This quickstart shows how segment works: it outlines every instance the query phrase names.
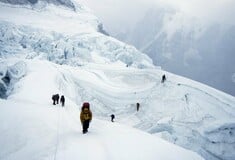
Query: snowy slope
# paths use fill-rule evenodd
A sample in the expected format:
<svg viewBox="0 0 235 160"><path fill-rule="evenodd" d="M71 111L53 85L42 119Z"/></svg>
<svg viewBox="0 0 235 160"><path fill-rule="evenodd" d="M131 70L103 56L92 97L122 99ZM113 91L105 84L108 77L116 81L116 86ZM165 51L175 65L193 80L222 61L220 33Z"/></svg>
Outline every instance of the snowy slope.
<svg viewBox="0 0 235 160"><path fill-rule="evenodd" d="M49 31L53 31L65 33L68 35L70 34L92 32L96 31L96 27L99 23L98 18L92 15L88 9L81 7L76 12L61 6L55 6L51 4L44 5L40 5L32 9L27 6L23 5L11 5L0 2L1 6L0 7L0 17L1 21L5 21L13 23L17 25L30 26L30 27L43 29Z"/></svg>
<svg viewBox="0 0 235 160"><path fill-rule="evenodd" d="M98 20L87 9L75 10L49 4L39 9L20 5L12 5L0 3L0 10L0 87L1 98L8 98L0 101L1 108L0 117L1 121L0 132L7 136L1 137L0 144L4 144L9 141L4 149L0 151L0 159L14 159L18 157L34 159L95 159L126 159L132 157L136 159L184 159L202 159L195 154L158 139L157 136L197 152L207 159L215 160L220 159L232 160L235 156L233 152L235 147L235 98L219 91L201 84L163 71L152 65L152 60L133 47L100 33ZM95 118L92 123L87 140L80 134L80 123L78 118L80 107L83 101L90 101ZM51 105L51 96L55 93L64 94L66 98L66 108L55 107ZM110 116L113 112L116 116L116 121L121 124L128 125L156 135L152 136L118 124L109 124ZM160 84L162 73L167 73L167 80L165 84ZM136 102L140 102L140 111L136 112L135 106ZM93 146L97 152L88 154ZM81 148L80 143L84 144L86 148ZM24 22L25 16L30 17Z"/></svg>
<svg viewBox="0 0 235 160"><path fill-rule="evenodd" d="M153 67L151 59L134 48L111 37L106 36L100 32L100 23L96 17L91 14L89 10L83 10L76 12L63 8L57 6L49 5L44 8L39 10L35 9L30 9L20 6L13 6L2 3L0 3L0 39L1 41L0 46L1 48L0 57L11 57L12 54L29 59L33 58L46 59L61 64L68 64L78 66L88 62L103 63L112 63L119 60L126 65L131 65L139 68L148 67ZM29 17L26 20L25 17Z"/></svg>
<svg viewBox="0 0 235 160"><path fill-rule="evenodd" d="M154 63L159 65L166 70L182 76L184 76L206 84L228 93L234 96L235 94L235 84L232 80L232 76L235 72L234 62L235 56L234 52L235 48L235 31L234 20L232 21L233 25L225 23L217 23L205 20L206 15L200 18L193 16L173 7L168 6L162 7L159 3L159 5L148 10L134 27L128 31L123 33L119 33L121 29L120 27L119 32L114 33L118 39L133 45L152 58ZM232 18L232 16L222 16L220 18L216 15L216 20L220 21L227 18ZM210 12L211 10L206 7L204 10ZM204 4L198 9L203 9ZM225 13L230 11L226 9ZM196 15L200 14L198 11Z"/></svg>
<svg viewBox="0 0 235 160"><path fill-rule="evenodd" d="M0 151L0 159L58 159L82 159L91 160L95 159L102 160L111 159L116 160L121 159L125 160L129 159L150 160L160 159L169 160L179 159L186 160L190 159L199 160L203 158L192 152L179 147L146 133L119 124L106 121L97 120L98 115L94 114L95 119L91 122L91 126L87 135L81 134L81 127L79 117L79 113L80 107L73 102L66 93L66 107L62 109L61 105L53 106L50 98L52 93L62 93L62 86L66 84L66 89L75 89L72 82L75 82L76 78L83 77L83 81L89 84L91 72L84 69L74 68L57 65L43 61L31 60L33 61L24 61L27 66L27 76L21 79L17 84L18 91L10 96L7 100L0 100L1 111L0 116L1 123L0 128L1 135L0 139L0 143L3 147ZM91 108L94 112L99 105L92 104ZM73 70L78 70L79 76L71 74ZM99 83L99 81L93 78L93 83ZM67 81L64 80L66 76ZM70 94L74 92L69 91ZM63 74L67 75L64 77Z"/></svg>

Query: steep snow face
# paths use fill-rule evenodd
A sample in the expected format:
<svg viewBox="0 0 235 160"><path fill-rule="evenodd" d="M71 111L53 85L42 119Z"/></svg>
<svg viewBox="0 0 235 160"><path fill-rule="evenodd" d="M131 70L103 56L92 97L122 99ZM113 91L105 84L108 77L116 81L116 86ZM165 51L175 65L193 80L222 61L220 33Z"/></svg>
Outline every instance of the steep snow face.
<svg viewBox="0 0 235 160"><path fill-rule="evenodd" d="M1 50L0 55L2 57L10 57L13 55L30 59L36 58L49 60L59 64L68 64L78 66L88 62L101 63L114 63L119 61L125 65L141 68L148 67L153 67L151 59L134 48L110 37L108 37L96 31L103 31L97 18L88 12L82 11L78 13L62 8L57 8L54 6L49 6L41 11L23 8L16 8L9 6L1 5L0 8L0 41ZM23 18L27 16L27 19Z"/></svg>
<svg viewBox="0 0 235 160"><path fill-rule="evenodd" d="M14 55L19 57L23 57L27 59L31 59L35 58L40 59L45 59L60 64L67 64L75 66L79 66L83 65L88 62L92 63L114 63L119 61L125 65L141 68L148 67L153 67L152 62L147 56L138 51L133 47L129 46L114 39L110 37L107 37L100 33L94 32L89 33L86 29L86 33L84 33L80 30L82 33L71 36L66 36L63 34L54 32L50 32L31 28L26 26L24 27L18 27L14 25L7 23L0 23L1 28L0 32L2 36L0 37L1 41L0 45L1 49L0 56L5 58Z"/></svg>
<svg viewBox="0 0 235 160"><path fill-rule="evenodd" d="M152 58L154 63L159 65L166 70L179 75L185 76L209 85L233 95L235 95L234 84L231 79L234 72L235 72L234 61L235 57L234 53L235 47L235 42L234 38L235 34L235 27L232 25L226 25L210 22L206 23L200 19L189 16L183 12L178 10L168 8L154 7L149 9L144 18L139 20L134 29L116 36L117 38L126 42L132 44Z"/></svg>

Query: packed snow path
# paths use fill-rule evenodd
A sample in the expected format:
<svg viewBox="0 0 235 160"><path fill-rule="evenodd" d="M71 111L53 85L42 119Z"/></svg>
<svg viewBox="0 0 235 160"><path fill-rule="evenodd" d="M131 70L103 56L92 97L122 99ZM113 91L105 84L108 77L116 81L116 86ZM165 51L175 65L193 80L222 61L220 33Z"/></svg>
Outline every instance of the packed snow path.
<svg viewBox="0 0 235 160"><path fill-rule="evenodd" d="M81 127L79 119L79 111L76 105L68 102L63 109L60 105L44 104L40 104L25 102L21 102L13 100L0 100L1 109L0 118L1 122L0 129L1 134L0 141L1 146L5 146L0 149L0 159L3 160L15 159L50 160L78 159L91 160L95 159L98 160L121 160L133 159L142 160L146 159L151 160L159 159L166 160L174 160L179 158L185 160L191 159L194 160L202 160L202 158L195 153L176 146L143 132L115 123L93 119L88 133L84 135L81 132Z"/></svg>

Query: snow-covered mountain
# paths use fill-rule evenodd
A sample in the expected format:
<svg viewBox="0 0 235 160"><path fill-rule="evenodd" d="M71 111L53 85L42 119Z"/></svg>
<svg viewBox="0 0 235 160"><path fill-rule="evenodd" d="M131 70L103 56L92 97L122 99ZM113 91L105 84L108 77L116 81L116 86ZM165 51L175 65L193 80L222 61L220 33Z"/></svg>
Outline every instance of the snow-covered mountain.
<svg viewBox="0 0 235 160"><path fill-rule="evenodd" d="M132 159L142 160L146 159L151 160L159 159L166 160L175 160L176 157L185 160L191 159L198 160L204 159L197 154L177 146L151 135L123 125L109 122L109 113L115 112L113 106L105 106L109 97L109 102L114 102L116 99L111 96L103 96L102 100L99 97L91 94L114 94L114 92L119 92L120 88L116 87L112 93L110 90L112 86L102 79L98 73L94 72L98 70L102 71L103 67L97 67L94 71L91 67L80 68L54 64L50 62L38 60L25 60L21 63L27 65L27 73L19 82L15 84L14 91L6 100L0 99L0 109L1 107L0 118L1 122L0 129L1 134L0 143L3 147L1 148L0 155L0 160L13 159L33 159L37 160L46 159L55 159L60 160L68 159L72 160L79 159L94 160L92 159L103 160L117 160L121 159L125 160ZM92 121L87 135L82 135L79 116L80 106L79 104L88 100L92 103L91 107L94 119ZM65 108L62 108L61 105L53 106L51 100L51 95L55 93L65 94L66 99ZM117 73L126 67L116 67ZM106 117L106 120L98 120L98 116ZM23 67L14 67L14 68L22 71ZM121 96L121 94L116 93L117 96ZM119 122L118 115L116 121ZM104 87L101 91L98 90Z"/></svg>
<svg viewBox="0 0 235 160"><path fill-rule="evenodd" d="M208 22L201 18L191 16L181 11L168 6L164 7L160 6L158 7L153 7L147 11L144 17L136 24L134 28L126 32L122 32L114 36L119 39L133 45L151 57L154 63L162 66L165 70L170 71L176 74L188 77L214 87L235 96L235 84L232 77L235 72L234 62L235 56L234 52L235 48L235 26L231 25L208 21Z"/></svg>
<svg viewBox="0 0 235 160"><path fill-rule="evenodd" d="M234 159L235 137L235 98L222 92L199 83L164 71L153 65L151 59L134 48L102 33L102 26L98 19L84 6L72 0L75 9L54 1L39 1L35 3L8 3L0 3L0 97L0 122L0 144L5 147L0 150L0 159L124 159L154 160L158 159L171 160L180 159L184 160L193 159L198 160L202 159L199 155L158 138L160 137L198 153L206 159L215 160L223 159L228 160ZM80 106L85 100L90 102L94 117L88 135L81 135L79 118ZM51 98L53 93L65 94L66 101L65 108L52 105ZM110 122L110 114L116 114L115 124ZM160 78L164 73L167 77L167 81L163 85ZM143 130L139 131L120 124L128 125ZM135 105L139 101L140 109L137 113Z"/></svg>

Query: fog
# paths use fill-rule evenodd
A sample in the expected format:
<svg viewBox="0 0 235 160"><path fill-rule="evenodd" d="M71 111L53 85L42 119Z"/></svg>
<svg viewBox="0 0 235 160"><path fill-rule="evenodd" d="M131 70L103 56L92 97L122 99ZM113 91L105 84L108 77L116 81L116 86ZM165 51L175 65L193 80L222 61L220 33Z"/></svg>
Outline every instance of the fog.
<svg viewBox="0 0 235 160"><path fill-rule="evenodd" d="M144 16L144 14L149 7L150 7L149 3L147 3L142 0L130 0L127 2L124 0L98 0L100 1L94 0L82 0L80 1L87 5L90 9L94 11L94 13L103 23L105 27L109 32L114 32L123 29L131 28L140 18Z"/></svg>
<svg viewBox="0 0 235 160"><path fill-rule="evenodd" d="M104 29L113 36L120 40L133 45L137 48L151 57L155 65L160 65L164 70L196 80L233 95L235 95L235 17L235 0L216 0L212 1L208 0L130 0L80 0L86 5L93 10L95 15L99 18L104 25Z"/></svg>
<svg viewBox="0 0 235 160"><path fill-rule="evenodd" d="M104 24L109 31L111 32L124 29L130 28L138 22L138 20L142 18L146 11L150 8L155 6L158 7L160 6L163 7L169 6L173 8L181 11L190 16L199 18L206 23L216 22L230 25L235 23L235 18L233 17L235 14L235 0L213 0L215 1L207 0L148 0L98 0L100 1L94 0L78 0L85 4L94 11L94 12L100 19Z"/></svg>

